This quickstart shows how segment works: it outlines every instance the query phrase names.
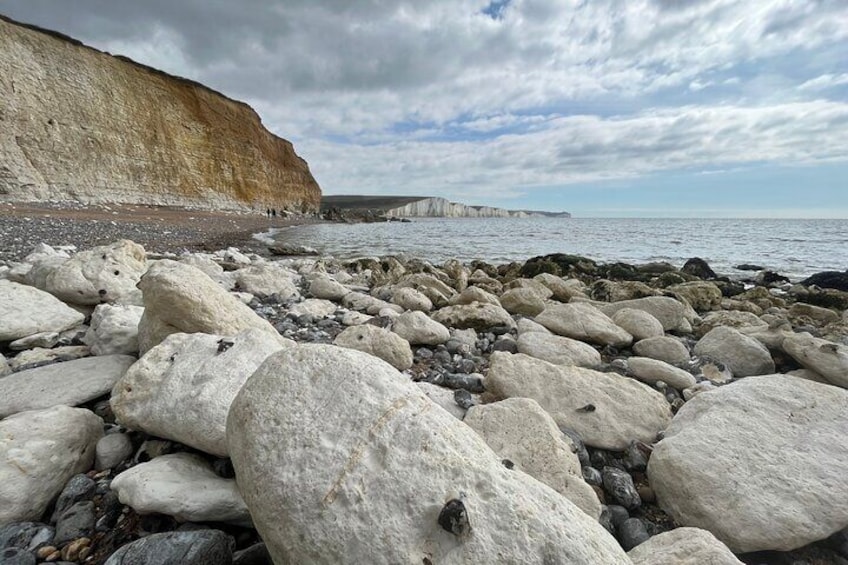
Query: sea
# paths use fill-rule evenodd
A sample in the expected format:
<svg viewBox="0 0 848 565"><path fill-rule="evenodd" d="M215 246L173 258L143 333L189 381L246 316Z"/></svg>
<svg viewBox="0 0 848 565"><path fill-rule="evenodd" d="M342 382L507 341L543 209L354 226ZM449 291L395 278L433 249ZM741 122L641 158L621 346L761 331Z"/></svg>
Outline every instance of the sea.
<svg viewBox="0 0 848 565"><path fill-rule="evenodd" d="M634 264L663 261L681 267L688 258L699 257L707 261L716 273L737 278L754 274L735 268L743 264L753 264L781 274L795 281L817 272L829 270L848 271L848 219L689 219L609 218L414 218L409 222L361 223L354 224L326 223L295 226L272 231L259 237L316 248L321 254L344 258L404 255L421 258L437 265L453 257L465 263L478 259L493 264L523 261L535 256L556 253L581 255L602 263L619 262Z"/></svg>

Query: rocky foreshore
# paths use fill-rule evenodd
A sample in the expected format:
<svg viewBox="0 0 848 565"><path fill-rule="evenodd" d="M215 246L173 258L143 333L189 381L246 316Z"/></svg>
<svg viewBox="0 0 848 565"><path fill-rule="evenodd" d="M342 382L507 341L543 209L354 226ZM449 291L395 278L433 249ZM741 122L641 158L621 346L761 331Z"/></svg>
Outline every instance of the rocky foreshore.
<svg viewBox="0 0 848 565"><path fill-rule="evenodd" d="M79 250L52 247L29 238L30 252L0 264L0 563L214 564L313 563L562 563L615 564L848 563L848 297L841 272L812 279L833 288L789 282L763 272L746 282L718 278L706 264L602 265L578 256L554 255L502 266L392 258L268 257L232 247L212 252L151 252L129 239Z"/></svg>

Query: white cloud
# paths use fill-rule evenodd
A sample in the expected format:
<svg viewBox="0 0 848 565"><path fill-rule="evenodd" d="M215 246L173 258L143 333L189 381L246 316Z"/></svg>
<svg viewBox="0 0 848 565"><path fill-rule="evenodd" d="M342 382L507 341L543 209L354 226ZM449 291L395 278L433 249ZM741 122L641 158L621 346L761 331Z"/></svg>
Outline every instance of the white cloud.
<svg viewBox="0 0 848 565"><path fill-rule="evenodd" d="M831 87L848 84L848 73L843 73L841 74L824 74L806 81L797 87L800 90L820 91Z"/></svg>

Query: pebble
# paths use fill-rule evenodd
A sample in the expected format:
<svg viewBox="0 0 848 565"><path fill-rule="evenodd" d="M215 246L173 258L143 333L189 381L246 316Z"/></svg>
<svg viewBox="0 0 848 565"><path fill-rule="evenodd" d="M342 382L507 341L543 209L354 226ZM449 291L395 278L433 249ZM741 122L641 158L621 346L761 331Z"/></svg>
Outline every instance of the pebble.
<svg viewBox="0 0 848 565"><path fill-rule="evenodd" d="M607 466L602 469L603 482L605 490L612 498L615 501L629 510L635 509L641 507L641 499L634 485L632 477L625 471L615 467Z"/></svg>
<svg viewBox="0 0 848 565"><path fill-rule="evenodd" d="M618 529L619 540L623 548L628 551L649 539L650 535L643 521L638 518L629 518L622 523Z"/></svg>

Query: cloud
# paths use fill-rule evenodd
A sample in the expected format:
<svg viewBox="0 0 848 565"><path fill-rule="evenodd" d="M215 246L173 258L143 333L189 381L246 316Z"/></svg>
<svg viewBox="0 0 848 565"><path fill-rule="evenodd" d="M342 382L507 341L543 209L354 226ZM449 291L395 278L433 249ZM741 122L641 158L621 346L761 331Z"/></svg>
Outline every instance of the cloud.
<svg viewBox="0 0 848 565"><path fill-rule="evenodd" d="M798 90L819 91L836 86L848 84L848 73L842 73L837 75L831 74L825 74L806 81L798 86Z"/></svg>

